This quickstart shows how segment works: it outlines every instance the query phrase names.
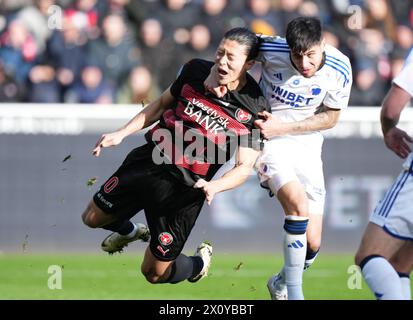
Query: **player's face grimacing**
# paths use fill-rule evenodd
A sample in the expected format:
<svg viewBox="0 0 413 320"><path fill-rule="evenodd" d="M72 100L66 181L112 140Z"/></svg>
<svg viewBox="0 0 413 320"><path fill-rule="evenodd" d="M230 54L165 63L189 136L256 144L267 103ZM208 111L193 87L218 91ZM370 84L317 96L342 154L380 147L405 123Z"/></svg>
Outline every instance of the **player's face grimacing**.
<svg viewBox="0 0 413 320"><path fill-rule="evenodd" d="M315 45L311 47L307 50L303 52L297 52L291 51L291 59L294 64L296 68L303 76L308 78L313 76L320 67L323 60L324 42L323 40L320 44Z"/></svg>
<svg viewBox="0 0 413 320"><path fill-rule="evenodd" d="M252 60L247 62L246 46L238 43L238 42L233 40L223 39L217 49L215 57L215 62L218 73L218 85L226 85L232 82L237 81L240 77L245 76L246 71L252 66L253 62Z"/></svg>

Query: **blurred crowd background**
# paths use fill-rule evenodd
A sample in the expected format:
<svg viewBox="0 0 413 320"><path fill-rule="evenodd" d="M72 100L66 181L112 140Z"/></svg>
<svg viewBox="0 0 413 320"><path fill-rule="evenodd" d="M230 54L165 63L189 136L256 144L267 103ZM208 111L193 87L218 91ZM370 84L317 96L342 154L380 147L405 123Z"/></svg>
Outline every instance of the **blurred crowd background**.
<svg viewBox="0 0 413 320"><path fill-rule="evenodd" d="M338 48L349 57L352 63L354 80L350 104L360 106L376 106L380 104L391 83L391 79L399 72L413 44L413 0L198 0L0 0L0 102L73 103L148 103L171 84L182 64L195 57L213 60L216 47L225 31L233 27L244 26L257 33L284 36L287 23L296 16L317 16L322 20L326 41Z"/></svg>

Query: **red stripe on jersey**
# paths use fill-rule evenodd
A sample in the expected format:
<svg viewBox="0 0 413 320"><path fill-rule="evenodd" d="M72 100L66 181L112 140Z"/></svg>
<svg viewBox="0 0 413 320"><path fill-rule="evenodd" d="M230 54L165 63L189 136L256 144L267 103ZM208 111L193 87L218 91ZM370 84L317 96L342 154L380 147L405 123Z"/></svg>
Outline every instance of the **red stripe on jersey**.
<svg viewBox="0 0 413 320"><path fill-rule="evenodd" d="M221 145L226 143L226 134L224 130L220 124L207 115L202 115L202 119L195 130L197 130L201 135L205 137L211 141L215 144ZM176 114L179 118L187 123L195 123L194 118L199 116L193 115L189 115L185 113L186 107L179 101L176 110Z"/></svg>
<svg viewBox="0 0 413 320"><path fill-rule="evenodd" d="M181 94L182 97L195 107L197 111L202 110L204 114L208 115L213 119L222 124L225 129L234 131L238 135L244 135L250 133L246 126L230 116L216 103L209 100L203 95L195 90L189 85L185 84L182 89ZM207 128L204 121L200 125L205 129ZM177 113L178 117L181 115Z"/></svg>

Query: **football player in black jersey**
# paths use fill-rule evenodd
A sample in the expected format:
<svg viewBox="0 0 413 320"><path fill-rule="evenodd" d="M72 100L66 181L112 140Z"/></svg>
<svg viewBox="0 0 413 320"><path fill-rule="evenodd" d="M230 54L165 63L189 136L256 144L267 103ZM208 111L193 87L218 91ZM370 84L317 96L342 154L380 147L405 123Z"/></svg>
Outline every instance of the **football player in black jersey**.
<svg viewBox="0 0 413 320"><path fill-rule="evenodd" d="M151 103L120 129L112 133L103 134L93 149L93 155L98 156L103 148L120 144L124 138L158 122L145 136L148 143L131 151L117 171L113 174L93 197L82 216L83 222L91 228L102 228L113 232L102 242L102 249L110 253L121 251L127 244L138 239L150 242L145 254L141 269L147 280L152 283L176 283L187 279L193 283L207 275L213 253L211 244L204 242L198 247L194 256L188 257L181 252L200 212L205 199L210 204L215 194L238 186L246 180L260 151L260 136L258 131L254 132L254 121L258 119L258 113L270 109L257 83L247 72L252 66L258 51L258 40L255 34L244 28L234 28L225 34L216 52L215 62L195 59L185 64L176 80L159 98ZM217 81L228 88L228 92L220 99L205 91L204 82L214 65L218 68ZM235 166L219 179L212 179L219 168L230 158L237 151ZM142 210L144 210L149 229L143 224L133 224L129 219Z"/></svg>

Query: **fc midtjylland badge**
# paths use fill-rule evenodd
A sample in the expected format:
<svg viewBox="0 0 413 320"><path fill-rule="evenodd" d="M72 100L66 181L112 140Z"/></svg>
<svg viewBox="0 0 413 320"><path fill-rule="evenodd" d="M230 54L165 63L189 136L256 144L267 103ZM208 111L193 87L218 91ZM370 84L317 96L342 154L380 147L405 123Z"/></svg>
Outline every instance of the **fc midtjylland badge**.
<svg viewBox="0 0 413 320"><path fill-rule="evenodd" d="M166 246L171 244L173 242L173 238L171 234L167 232L162 232L158 237L158 239L161 244Z"/></svg>
<svg viewBox="0 0 413 320"><path fill-rule="evenodd" d="M246 123L250 121L252 117L253 116L249 113L239 108L238 108L235 113L235 116L238 121L242 123Z"/></svg>

